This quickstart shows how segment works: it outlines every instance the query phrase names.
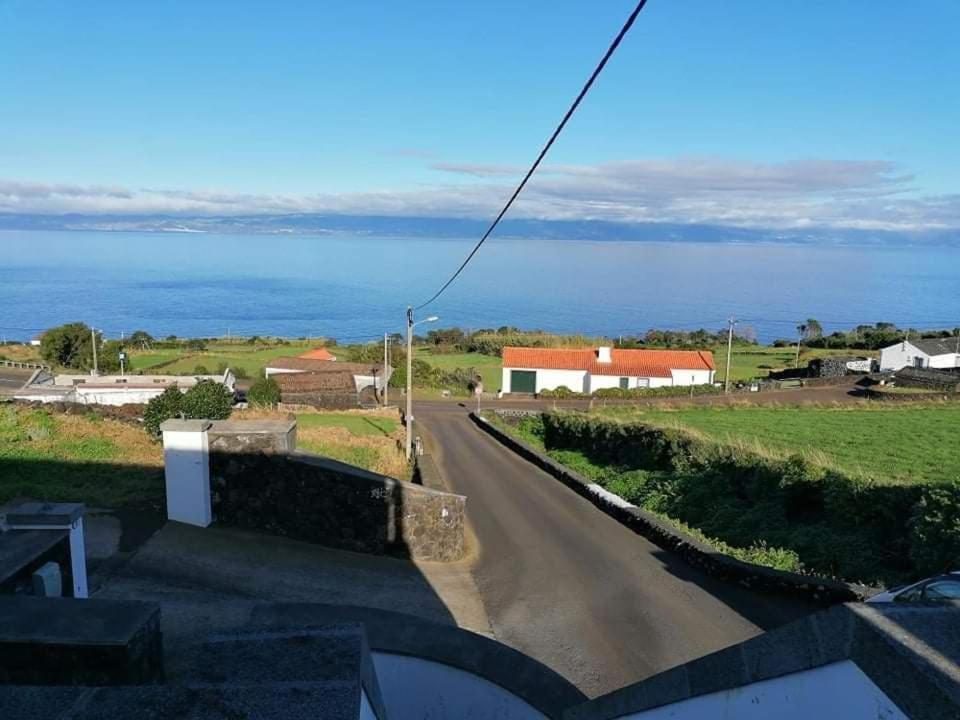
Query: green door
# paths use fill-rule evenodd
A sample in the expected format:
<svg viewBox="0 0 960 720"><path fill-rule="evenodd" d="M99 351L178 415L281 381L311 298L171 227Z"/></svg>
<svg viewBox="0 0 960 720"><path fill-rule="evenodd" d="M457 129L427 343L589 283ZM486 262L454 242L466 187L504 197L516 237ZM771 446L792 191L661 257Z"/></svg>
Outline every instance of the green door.
<svg viewBox="0 0 960 720"><path fill-rule="evenodd" d="M535 393L536 383L536 371L531 371L511 370L511 382L510 387L512 393Z"/></svg>
<svg viewBox="0 0 960 720"><path fill-rule="evenodd" d="M629 377L621 377L619 381L619 388L625 390L629 388Z"/></svg>

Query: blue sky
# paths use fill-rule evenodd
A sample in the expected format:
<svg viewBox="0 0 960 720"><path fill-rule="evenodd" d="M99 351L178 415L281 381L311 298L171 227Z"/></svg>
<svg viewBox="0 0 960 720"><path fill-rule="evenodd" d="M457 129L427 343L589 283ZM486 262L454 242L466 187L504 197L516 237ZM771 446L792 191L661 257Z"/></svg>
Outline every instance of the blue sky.
<svg viewBox="0 0 960 720"><path fill-rule="evenodd" d="M313 211L483 216L493 210L535 154L633 6L621 0L504 2L171 2L0 0L0 212L173 212L219 213ZM824 225L912 229L960 227L960 93L955 89L960 72L960 4L954 0L809 2L652 0L549 158L549 167L517 209L518 215L786 226Z"/></svg>

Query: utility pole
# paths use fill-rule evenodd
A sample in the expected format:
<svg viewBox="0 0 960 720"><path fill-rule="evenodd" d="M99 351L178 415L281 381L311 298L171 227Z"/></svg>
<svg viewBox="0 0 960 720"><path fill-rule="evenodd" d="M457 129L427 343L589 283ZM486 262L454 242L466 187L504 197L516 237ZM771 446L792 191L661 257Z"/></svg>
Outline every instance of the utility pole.
<svg viewBox="0 0 960 720"><path fill-rule="evenodd" d="M388 392L389 370L389 336L386 332L384 335L384 358L383 381L383 391L382 398L384 407L388 406Z"/></svg>
<svg viewBox="0 0 960 720"><path fill-rule="evenodd" d="M728 319L728 339L727 358L725 372L724 391L725 395L729 393L729 388L730 372L732 349L733 330L736 323L734 316Z"/></svg>
<svg viewBox="0 0 960 720"><path fill-rule="evenodd" d="M94 328L91 327L92 344L93 358L93 374L95 377L98 376L97 344L96 332Z"/></svg>
<svg viewBox="0 0 960 720"><path fill-rule="evenodd" d="M406 410L405 415L406 435L405 448L407 461L411 460L412 442L412 425L413 421L412 408L412 363L413 319L413 308L408 305L407 316L407 359L406 398Z"/></svg>

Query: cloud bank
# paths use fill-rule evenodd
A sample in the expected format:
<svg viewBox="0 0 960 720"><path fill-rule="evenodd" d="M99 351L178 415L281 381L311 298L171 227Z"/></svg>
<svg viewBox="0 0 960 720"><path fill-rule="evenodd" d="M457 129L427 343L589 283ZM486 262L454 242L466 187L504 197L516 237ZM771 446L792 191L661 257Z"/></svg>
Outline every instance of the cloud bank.
<svg viewBox="0 0 960 720"><path fill-rule="evenodd" d="M828 228L916 232L960 229L960 194L925 195L916 191L915 178L888 161L813 160L778 163L743 162L713 158L683 158L672 160L639 160L591 165L547 165L532 179L509 217L548 220L594 220L724 225L734 227L779 229ZM82 213L88 214L242 215L307 213L486 218L497 212L526 169L519 166L431 162L438 182L409 189L294 195L242 193L214 190L122 187L0 180L0 212L42 214Z"/></svg>

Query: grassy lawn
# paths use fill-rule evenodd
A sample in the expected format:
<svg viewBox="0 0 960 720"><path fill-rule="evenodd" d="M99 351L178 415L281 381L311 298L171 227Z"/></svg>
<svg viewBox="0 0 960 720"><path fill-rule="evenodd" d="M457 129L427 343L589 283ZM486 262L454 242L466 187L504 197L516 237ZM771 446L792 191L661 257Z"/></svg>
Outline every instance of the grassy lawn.
<svg viewBox="0 0 960 720"><path fill-rule="evenodd" d="M165 374L193 374L200 365L213 375L222 364L228 366L236 371L244 372L250 378L260 377L267 363L278 357L300 355L315 346L306 344L294 344L265 347L233 343L229 344L210 344L204 352L198 352L187 350L159 350L131 354L134 369L146 371L153 365L180 357L178 361L157 369L157 372Z"/></svg>
<svg viewBox="0 0 960 720"><path fill-rule="evenodd" d="M412 472L403 454L403 430L396 412L383 411L367 412L339 412L318 411L297 413L297 448L302 450L403 480L409 480ZM285 419L291 416L286 412L269 410L252 409L234 412L233 419Z"/></svg>
<svg viewBox="0 0 960 720"><path fill-rule="evenodd" d="M761 346L734 346L731 356L731 381L740 381L766 376L770 370L781 370L795 367L796 348L777 348ZM817 357L834 356L868 356L877 354L869 351L817 349L802 349L800 357L800 367L805 367L809 361ZM716 369L716 381L723 381L726 367L726 345L712 348Z"/></svg>
<svg viewBox="0 0 960 720"><path fill-rule="evenodd" d="M64 415L0 404L0 503L19 497L55 501L80 501L92 506L113 507L161 503L164 495L162 447L150 440L142 429L91 415Z"/></svg>
<svg viewBox="0 0 960 720"><path fill-rule="evenodd" d="M898 482L960 478L960 453L957 448L956 428L960 427L960 404L946 403L910 405L855 407L752 407L746 406L631 409L625 410L608 408L598 412L655 424L684 427L719 441L741 444L751 450L779 455L800 454L820 465L836 468L848 474Z"/></svg>
<svg viewBox="0 0 960 720"><path fill-rule="evenodd" d="M388 436L396 431L399 423L395 418L372 415L352 413L303 413L297 415L298 427L303 428L326 427L340 427L345 429L355 436Z"/></svg>
<svg viewBox="0 0 960 720"><path fill-rule="evenodd" d="M425 360L435 367L448 371L458 368L474 368L482 375L485 392L496 392L501 386L502 372L501 374L502 363L501 358L477 353L434 353L431 348L421 347L415 349L415 356L419 359Z"/></svg>

